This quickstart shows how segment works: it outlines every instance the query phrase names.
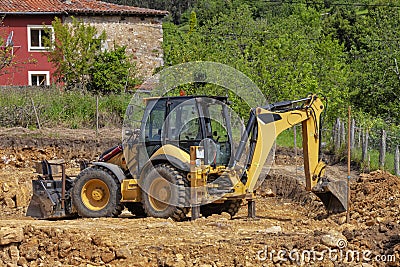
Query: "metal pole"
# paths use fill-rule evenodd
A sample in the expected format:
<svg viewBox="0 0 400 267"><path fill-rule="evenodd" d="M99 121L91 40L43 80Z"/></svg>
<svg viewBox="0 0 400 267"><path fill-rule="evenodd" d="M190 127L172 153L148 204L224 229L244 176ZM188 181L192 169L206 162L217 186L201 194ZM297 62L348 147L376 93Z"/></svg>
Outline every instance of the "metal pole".
<svg viewBox="0 0 400 267"><path fill-rule="evenodd" d="M350 188L351 168L351 106L349 106L348 109L348 166L347 187L347 203L348 203L347 207L346 222L349 223L350 223Z"/></svg>

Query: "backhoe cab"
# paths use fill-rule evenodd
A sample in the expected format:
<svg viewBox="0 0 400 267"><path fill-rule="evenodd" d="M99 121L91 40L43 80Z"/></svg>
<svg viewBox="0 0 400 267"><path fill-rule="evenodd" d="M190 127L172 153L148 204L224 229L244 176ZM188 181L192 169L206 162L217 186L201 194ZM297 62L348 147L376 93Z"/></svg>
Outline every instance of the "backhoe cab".
<svg viewBox="0 0 400 267"><path fill-rule="evenodd" d="M42 218L79 215L83 217L107 217L119 215L125 206L135 215L163 218L170 217L178 221L185 220L190 210L192 218L227 212L232 216L236 214L243 200L247 200L249 204L249 216L255 216L254 199L255 191L265 177L263 170L264 164L272 159L270 154L277 136L284 130L298 124L302 123L305 178L306 189L315 193L322 201L329 212L341 212L347 209L346 186L342 181L330 181L325 176L325 164L319 160L320 130L320 117L324 107L322 100L313 94L306 98L298 100L281 102L252 109L246 128L238 144L234 143L232 131L240 131L232 128L230 114L226 97L189 96L151 98L145 99L146 107L140 128L129 130L123 144L101 154L100 160L83 169L70 186L70 179L64 175L61 179L67 179L69 183L55 181L51 176L41 176L34 184L34 195L27 215ZM242 158L246 159L243 165L239 163Z"/></svg>

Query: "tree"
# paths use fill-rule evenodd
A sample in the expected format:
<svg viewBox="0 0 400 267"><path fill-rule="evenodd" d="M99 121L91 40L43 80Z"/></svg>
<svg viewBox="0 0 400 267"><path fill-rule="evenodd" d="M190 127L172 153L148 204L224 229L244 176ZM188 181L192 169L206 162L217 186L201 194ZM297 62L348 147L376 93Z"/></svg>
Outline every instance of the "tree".
<svg viewBox="0 0 400 267"><path fill-rule="evenodd" d="M398 8L393 8L386 6L371 6L368 10L359 26L362 30L359 39L365 45L358 47L353 47L350 53L349 64L353 70L350 81L351 93L351 101L356 108L361 110L368 114L374 118L380 118L389 123L400 124L400 79L398 63L400 58L398 33L400 29L398 22L400 15Z"/></svg>
<svg viewBox="0 0 400 267"><path fill-rule="evenodd" d="M169 11L170 15L169 17L171 21L180 25L181 21L181 16L187 11L191 9L196 2L196 0L104 0L102 1L123 5L136 6L146 8L165 10Z"/></svg>
<svg viewBox="0 0 400 267"><path fill-rule="evenodd" d="M48 57L50 62L52 62L56 69L55 74L59 82L63 82L68 89L76 88L85 89L90 81L90 71L95 61L96 56L101 52L101 43L107 38L104 32L99 35L95 27L83 23L72 17L72 24L63 24L59 18L55 18L52 24L54 32L54 38L46 39L49 49ZM50 27L47 31L51 31Z"/></svg>
<svg viewBox="0 0 400 267"><path fill-rule="evenodd" d="M311 92L321 93L329 97L331 107L328 111L332 117L344 112L344 104L348 99L348 72L343 45L329 36L325 36L322 30L321 14L312 8L308 8L304 5L282 5L283 16L270 14L268 18L258 18L254 16L253 7L243 4L213 15L211 19L204 20L199 16L191 15L192 24L180 26L169 23L164 23L164 40L165 64L170 65L199 60L224 63L241 71L257 84L268 100L272 102L304 96ZM193 20L196 16L202 23L193 28ZM239 105L237 112L248 110Z"/></svg>
<svg viewBox="0 0 400 267"><path fill-rule="evenodd" d="M66 89L70 89L77 88L83 90L89 90L98 93L105 93L118 92L124 89L130 83L129 72L133 73L134 66L125 53L125 47L115 47L110 50L105 49L102 47L106 39L105 31L99 34L94 26L83 23L72 17L72 22L69 24L63 24L60 19L56 18L52 24L54 32L54 39L47 39L48 47L50 47L48 55L49 61L53 63L56 68L55 74L59 82L64 83Z"/></svg>
<svg viewBox="0 0 400 267"><path fill-rule="evenodd" d="M130 79L129 75L131 70L133 70L134 66L129 60L125 52L126 47L118 47L113 50L109 51L105 51L97 55L93 66L90 70L90 75L91 79L90 90L96 92L108 93L112 92L115 93L120 92L130 83Z"/></svg>
<svg viewBox="0 0 400 267"><path fill-rule="evenodd" d="M4 33L3 18L1 18L0 21L0 76L5 73L5 69L10 66L13 60L14 56L12 52L13 49L12 44L13 43L9 43L5 37L4 39Z"/></svg>

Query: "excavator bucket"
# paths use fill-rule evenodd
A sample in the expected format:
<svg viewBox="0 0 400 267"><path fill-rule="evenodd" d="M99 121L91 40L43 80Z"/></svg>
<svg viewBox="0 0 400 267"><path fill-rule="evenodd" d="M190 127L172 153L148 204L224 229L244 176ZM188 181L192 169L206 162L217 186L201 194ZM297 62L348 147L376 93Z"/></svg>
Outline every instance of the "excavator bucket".
<svg viewBox="0 0 400 267"><path fill-rule="evenodd" d="M340 213L346 211L348 207L347 192L348 188L347 187L347 183L344 181L330 181L326 179L319 184L317 189L313 191L322 201L326 209L329 213Z"/></svg>
<svg viewBox="0 0 400 267"><path fill-rule="evenodd" d="M63 195L63 182L64 184L64 189L72 187L72 182L65 174L65 164L63 160L57 160L49 161L45 160L36 164L36 172L40 174L36 180L32 180L32 186L33 194L29 205L26 214L28 216L41 219L61 218L66 216L66 201L65 192ZM58 166L61 166L62 171L61 180L55 180L52 176L58 174Z"/></svg>
<svg viewBox="0 0 400 267"><path fill-rule="evenodd" d="M61 181L47 180L33 180L32 183L33 191L33 195L30 203L28 207L26 215L32 217L42 219L57 218L64 217L65 213L61 207Z"/></svg>

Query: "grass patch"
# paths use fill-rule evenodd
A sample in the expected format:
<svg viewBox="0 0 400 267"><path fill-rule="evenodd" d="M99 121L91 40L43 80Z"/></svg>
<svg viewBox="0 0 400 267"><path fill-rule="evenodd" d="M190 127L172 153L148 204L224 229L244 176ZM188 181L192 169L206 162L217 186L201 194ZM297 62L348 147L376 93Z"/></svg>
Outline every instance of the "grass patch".
<svg viewBox="0 0 400 267"><path fill-rule="evenodd" d="M96 96L92 94L75 91L62 92L54 88L22 88L2 88L0 91L0 126L5 127L15 127L19 126L29 128L34 128L37 126L32 101L33 101L36 107L39 117L42 126L49 127L60 126L70 128L92 128L96 126ZM120 127L122 123L126 108L132 96L132 94L113 94L99 97L99 108L100 124L103 126L113 126Z"/></svg>
<svg viewBox="0 0 400 267"><path fill-rule="evenodd" d="M352 161L356 162L360 167L360 171L368 171L368 167L370 171L372 171L380 169L379 162L379 151L375 149L372 149L368 151L370 161L368 165L368 158L366 162L362 162L362 152L360 148L355 148L352 152ZM388 152L387 151L386 156L384 170L389 172L393 174L394 172L394 153Z"/></svg>
<svg viewBox="0 0 400 267"><path fill-rule="evenodd" d="M285 147L294 148L294 132L293 128L289 128L281 133L277 138L276 140L276 144L279 146ZM301 128L297 126L296 131L297 141L297 145L295 145L299 148L302 148L302 135Z"/></svg>

